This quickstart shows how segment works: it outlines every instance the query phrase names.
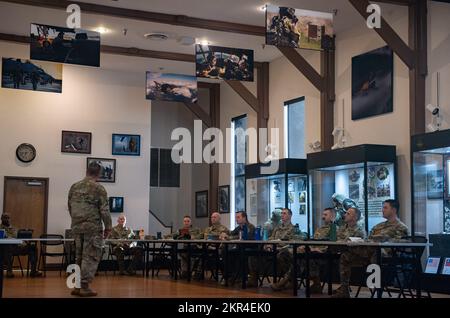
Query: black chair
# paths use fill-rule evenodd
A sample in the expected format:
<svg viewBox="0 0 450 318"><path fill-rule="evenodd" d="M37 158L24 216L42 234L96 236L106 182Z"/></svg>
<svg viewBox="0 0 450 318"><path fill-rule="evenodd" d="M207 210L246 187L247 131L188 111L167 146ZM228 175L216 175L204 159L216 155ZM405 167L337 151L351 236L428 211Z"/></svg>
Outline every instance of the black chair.
<svg viewBox="0 0 450 318"><path fill-rule="evenodd" d="M66 267L63 265L67 265L67 253L63 239L65 238L61 235L57 234L42 234L39 239L51 239L53 240L46 241L44 240L40 242L41 247L38 265L38 268L40 268L41 260L43 261L43 266L44 276L46 276L47 264L46 257L61 257L61 264L59 272L61 277L61 271ZM63 250L58 252L52 252L54 251L48 252L47 249L49 247L52 249L59 247Z"/></svg>

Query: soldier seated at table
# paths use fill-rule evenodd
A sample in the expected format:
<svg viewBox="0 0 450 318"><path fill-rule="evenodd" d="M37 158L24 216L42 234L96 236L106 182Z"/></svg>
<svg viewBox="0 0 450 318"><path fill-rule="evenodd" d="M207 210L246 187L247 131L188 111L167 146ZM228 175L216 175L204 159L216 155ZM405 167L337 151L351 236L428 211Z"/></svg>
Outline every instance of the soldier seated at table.
<svg viewBox="0 0 450 318"><path fill-rule="evenodd" d="M326 208L322 213L322 217L323 225L315 231L314 236L314 240L320 241L321 240L330 240L331 229L334 223L336 215L336 211L332 208ZM314 294L318 294L322 293L322 288L320 278L320 266L322 262L316 259L310 259L310 271L309 273L312 284L310 288L310 292ZM278 291L285 289L292 281L292 264L289 270L283 277L283 278L276 283L272 284L271 287L273 290ZM310 252L317 253L323 253L327 250L327 246L314 246L310 248ZM305 253L305 248L303 245L296 249L298 253ZM303 258L300 267L305 269L306 262Z"/></svg>
<svg viewBox="0 0 450 318"><path fill-rule="evenodd" d="M269 240L276 240L287 241L297 239L299 233L296 233L296 227L291 223L292 215L292 211L288 208L283 208L281 214L281 224L276 227L269 238ZM261 262L259 256L251 256L249 259L249 274L248 287L258 287L258 273L267 273L270 269L272 264L265 259ZM278 244L276 257L277 267L277 273L273 273L273 275L277 274L283 276L288 272L292 262L292 251L290 251L288 245L282 244ZM263 248L267 251L272 251L272 245L267 245Z"/></svg>
<svg viewBox="0 0 450 318"><path fill-rule="evenodd" d="M370 247L353 247L341 254L340 263L340 275L341 285L334 293L333 297L340 298L350 298L349 288L351 273L351 268L357 266L365 266L371 263L376 263L376 248ZM389 199L389 200L384 201L382 210L383 216L387 221L380 223L372 228L368 238L369 240L378 242L389 241L397 241L408 235L408 227L398 219L398 212L400 207L398 201Z"/></svg>
<svg viewBox="0 0 450 318"><path fill-rule="evenodd" d="M111 242L112 250L117 259L119 270L120 275L135 275L138 264L142 262L143 251L141 247L137 246L137 242ZM109 239L128 240L137 239L136 235L131 228L125 226L126 224L126 218L124 214L121 214L117 220L118 224L113 228ZM132 254L132 259L125 273L125 267L124 256Z"/></svg>
<svg viewBox="0 0 450 318"><path fill-rule="evenodd" d="M176 232L170 235L173 239L182 240L190 240L201 239L203 238L203 234L201 230L192 226L192 218L188 215L183 216L183 227ZM188 254L189 253L185 252L180 253L181 267L181 278L186 278L188 274ZM190 247L195 248L195 245ZM187 248L187 246L184 247Z"/></svg>
<svg viewBox="0 0 450 318"><path fill-rule="evenodd" d="M203 239L208 240L225 240L225 237L229 235L229 229L225 226L221 224L221 217L219 212L216 211L211 214L210 221L211 219L211 225L205 229L201 235ZM193 268L195 272L195 279L199 279L201 275L199 265L199 260L197 259L194 263ZM217 248L211 245L207 248L213 250Z"/></svg>
<svg viewBox="0 0 450 318"><path fill-rule="evenodd" d="M13 265L13 255L27 255L29 259L31 267L30 277L39 277L43 274L37 270L37 252L36 245L30 242L26 242L19 245L14 245L6 246L4 254L4 261L6 265L7 271L6 277L13 278L14 276L12 269ZM17 230L11 225L10 220L10 215L7 213L3 213L1 217L1 221L0 228L5 230L6 238L17 238ZM3 270L2 267L0 270Z"/></svg>

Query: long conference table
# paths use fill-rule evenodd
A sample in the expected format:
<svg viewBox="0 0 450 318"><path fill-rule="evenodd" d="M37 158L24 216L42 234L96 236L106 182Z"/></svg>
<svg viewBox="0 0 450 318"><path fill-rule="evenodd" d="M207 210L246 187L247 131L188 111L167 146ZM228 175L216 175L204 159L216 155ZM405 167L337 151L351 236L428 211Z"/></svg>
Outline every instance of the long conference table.
<svg viewBox="0 0 450 318"><path fill-rule="evenodd" d="M297 279L298 273L297 264L299 259L305 259L305 297L310 298L310 260L317 257L318 253L311 251L311 247L322 247L327 246L342 250L359 247L376 249L377 265L382 265L382 249L409 249L413 251L416 289L416 297L421 298L421 288L420 277L422 273L421 258L424 249L432 244L426 243L402 242L372 242L368 241L346 242L318 241L287 241L275 240L271 241L237 240L186 240L164 239L104 239L105 244L128 244L135 243L144 248L144 277L149 277L150 269L154 277L154 259L161 253L169 253L172 264L172 276L174 280L178 280L178 256L182 253L187 259L187 269L188 275L187 280L191 282L192 256L202 258L202 276L205 271L205 264L209 254L215 254L217 269L219 269L219 257L223 258L223 278L226 287L229 282L229 260L238 257L240 266L242 289L246 288L248 265L248 257L258 257L264 255L272 255L272 263L273 281L277 282L277 263L276 254L279 249L289 247L292 254L292 292L295 297L298 293L298 283ZM0 268L3 268L2 254L4 246L21 244L25 242L56 241L73 243L74 239L33 239L0 239ZM336 253L328 251L319 255L329 260L328 292L331 296L331 262ZM3 269L0 274L0 297L2 296L3 274ZM378 298L382 298L383 285L376 289ZM304 252L298 254L297 247L304 246Z"/></svg>

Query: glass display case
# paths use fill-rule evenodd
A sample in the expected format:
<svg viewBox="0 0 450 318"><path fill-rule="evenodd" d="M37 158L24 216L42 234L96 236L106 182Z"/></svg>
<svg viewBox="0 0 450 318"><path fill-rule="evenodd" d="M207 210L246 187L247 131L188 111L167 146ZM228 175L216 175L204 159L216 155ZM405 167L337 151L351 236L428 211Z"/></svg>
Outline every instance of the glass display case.
<svg viewBox="0 0 450 318"><path fill-rule="evenodd" d="M417 236L426 236L433 245L429 251L430 256L450 256L450 188L449 184L450 180L450 130L446 130L435 132L412 136L411 141L411 160L412 164L411 168L412 188L412 233Z"/></svg>
<svg viewBox="0 0 450 318"><path fill-rule="evenodd" d="M306 159L281 159L276 162L278 162L278 169L275 173L265 174L260 169L268 164L255 164L247 165L245 170L246 184L246 209L250 222L257 226L262 226L270 219L272 212L287 207L293 211L292 224L298 224L300 230L306 232L307 228L307 220L308 202Z"/></svg>
<svg viewBox="0 0 450 318"><path fill-rule="evenodd" d="M333 207L337 210L337 221L339 225L343 223L343 215L348 208L355 206L359 208L362 214L359 224L368 232L378 223L385 221L382 215L382 203L388 199L395 199L397 195L397 169L396 146L363 144L346 148L307 154L307 163L309 182L310 204L308 226L309 236L314 235L315 229L321 226L321 215L324 208Z"/></svg>

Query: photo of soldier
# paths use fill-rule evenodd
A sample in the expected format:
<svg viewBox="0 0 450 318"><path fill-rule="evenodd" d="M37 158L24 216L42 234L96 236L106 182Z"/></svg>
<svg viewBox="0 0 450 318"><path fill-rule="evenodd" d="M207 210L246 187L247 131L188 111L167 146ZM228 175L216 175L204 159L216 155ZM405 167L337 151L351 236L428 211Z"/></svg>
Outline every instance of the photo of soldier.
<svg viewBox="0 0 450 318"><path fill-rule="evenodd" d="M248 50L202 45L196 44L196 76L209 78L229 80L248 81L253 81L253 50Z"/></svg>

